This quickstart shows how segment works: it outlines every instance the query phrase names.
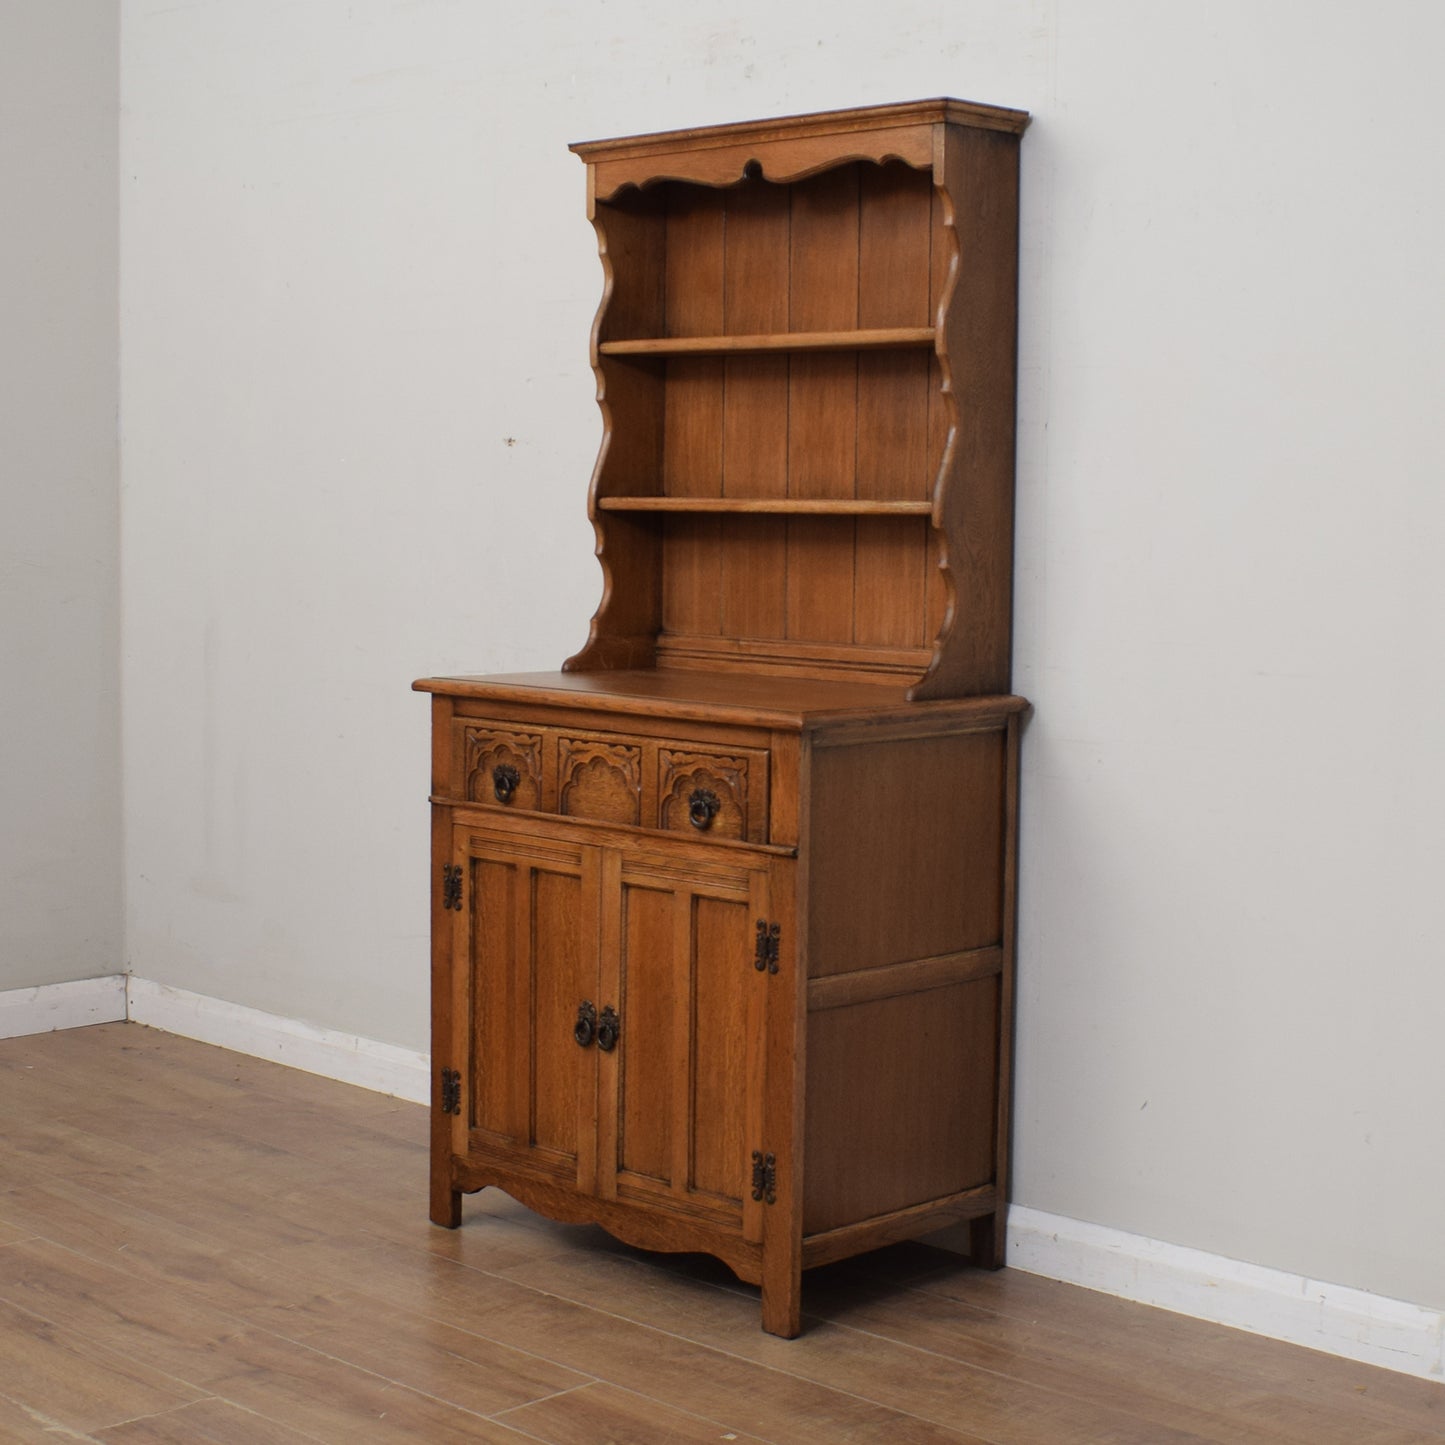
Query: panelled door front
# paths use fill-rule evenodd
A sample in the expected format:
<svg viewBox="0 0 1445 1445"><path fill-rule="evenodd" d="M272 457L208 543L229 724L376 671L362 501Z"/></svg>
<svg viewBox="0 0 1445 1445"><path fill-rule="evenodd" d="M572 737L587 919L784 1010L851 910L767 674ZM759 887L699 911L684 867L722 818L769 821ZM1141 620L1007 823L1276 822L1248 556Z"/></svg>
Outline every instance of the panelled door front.
<svg viewBox="0 0 1445 1445"><path fill-rule="evenodd" d="M464 885L455 924L454 957L466 965L454 969L456 1045L463 1080L460 1146L589 1193L594 1189L597 1087L595 1050L581 1041L599 989L598 928L601 849L591 846L459 825L454 852Z"/></svg>
<svg viewBox="0 0 1445 1445"><path fill-rule="evenodd" d="M637 848L605 851L602 860L601 994L617 1014L617 1045L599 1060L597 1186L602 1196L628 1199L742 1228L744 1238L760 1241L763 1201L753 1197L753 1151L762 1147L769 976L765 956L759 970L758 921L770 919L769 867L756 858L731 861Z"/></svg>

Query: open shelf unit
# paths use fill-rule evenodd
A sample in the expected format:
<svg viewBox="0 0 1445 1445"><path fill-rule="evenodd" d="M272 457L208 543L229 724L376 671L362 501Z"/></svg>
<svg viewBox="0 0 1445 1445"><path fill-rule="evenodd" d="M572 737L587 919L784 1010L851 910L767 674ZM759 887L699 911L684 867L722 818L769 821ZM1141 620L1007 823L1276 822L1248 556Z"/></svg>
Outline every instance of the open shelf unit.
<svg viewBox="0 0 1445 1445"><path fill-rule="evenodd" d="M587 644L568 667L746 666L747 655L767 651L772 669L808 676L910 681L914 699L1007 690L1010 631L1019 113L928 102L849 113L860 119L826 136L780 122L693 132L682 146L657 138L576 145L590 172L590 206L606 278L591 350L606 429L589 503L607 586Z"/></svg>

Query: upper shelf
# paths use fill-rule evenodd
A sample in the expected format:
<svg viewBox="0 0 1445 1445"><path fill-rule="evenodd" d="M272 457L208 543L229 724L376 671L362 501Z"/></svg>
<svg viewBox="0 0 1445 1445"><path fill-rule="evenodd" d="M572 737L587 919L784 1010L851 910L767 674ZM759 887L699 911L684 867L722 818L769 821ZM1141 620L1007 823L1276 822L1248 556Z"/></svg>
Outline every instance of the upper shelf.
<svg viewBox="0 0 1445 1445"><path fill-rule="evenodd" d="M805 516L929 516L934 508L930 501L856 499L852 498L828 499L642 496L611 496L597 499L596 506L601 511L763 514Z"/></svg>
<svg viewBox="0 0 1445 1445"><path fill-rule="evenodd" d="M764 334L651 338L604 341L597 348L602 355L630 356L717 355L781 352L922 349L932 349L936 343L936 330L932 327L896 327L888 328L818 331L778 332Z"/></svg>

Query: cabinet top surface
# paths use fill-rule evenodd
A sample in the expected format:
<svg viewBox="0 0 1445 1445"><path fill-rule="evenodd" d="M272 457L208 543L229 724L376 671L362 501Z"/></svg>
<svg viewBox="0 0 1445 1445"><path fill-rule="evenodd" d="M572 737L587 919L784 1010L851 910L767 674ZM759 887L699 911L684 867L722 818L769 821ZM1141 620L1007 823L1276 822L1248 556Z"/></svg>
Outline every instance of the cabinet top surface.
<svg viewBox="0 0 1445 1445"><path fill-rule="evenodd" d="M993 696L926 702L906 702L903 687L846 681L818 681L781 676L660 669L650 669L423 678L414 684L414 689L443 695L552 706L584 707L607 712L644 713L653 716L723 721L796 730L814 723L848 717L918 717L930 711L980 719L1022 711L1028 703L1015 696Z"/></svg>
<svg viewBox="0 0 1445 1445"><path fill-rule="evenodd" d="M679 148L696 148L747 141L775 140L934 123L949 123L1020 134L1030 122L1026 111L941 97L904 103L820 112L574 143L568 148L588 162L613 159L641 152Z"/></svg>

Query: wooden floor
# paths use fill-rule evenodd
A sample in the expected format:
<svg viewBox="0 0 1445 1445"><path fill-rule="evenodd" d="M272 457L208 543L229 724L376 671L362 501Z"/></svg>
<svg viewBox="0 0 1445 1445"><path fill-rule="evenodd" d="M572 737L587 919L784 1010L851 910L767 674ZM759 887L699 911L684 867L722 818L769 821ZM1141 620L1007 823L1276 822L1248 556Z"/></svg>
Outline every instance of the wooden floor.
<svg viewBox="0 0 1445 1445"><path fill-rule="evenodd" d="M467 1199L462 1230L448 1233L427 1223L423 1110L411 1105L129 1024L0 1041L0 1440L144 1442L493 1442L820 1442L1010 1442L1162 1445L1199 1440L1401 1445L1445 1440L1445 1388L1185 1319L1016 1272L985 1273L928 1246L902 1246L810 1274L805 1283L806 1336L789 1343L759 1333L756 1294L707 1259L644 1256L595 1231L547 1224L493 1191Z"/></svg>

